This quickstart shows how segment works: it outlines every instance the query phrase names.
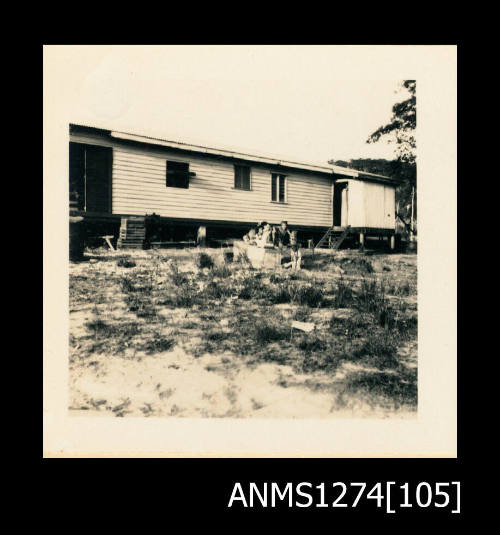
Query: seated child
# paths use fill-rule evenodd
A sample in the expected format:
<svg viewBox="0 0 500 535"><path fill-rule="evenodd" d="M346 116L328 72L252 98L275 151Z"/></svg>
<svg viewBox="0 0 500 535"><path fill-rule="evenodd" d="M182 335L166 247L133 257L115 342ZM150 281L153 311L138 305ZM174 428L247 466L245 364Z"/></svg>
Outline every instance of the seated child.
<svg viewBox="0 0 500 535"><path fill-rule="evenodd" d="M253 229L250 229L248 233L243 236L243 240L247 243L251 244L255 244L255 240L257 235L256 229L252 228Z"/></svg>
<svg viewBox="0 0 500 535"><path fill-rule="evenodd" d="M267 223L263 223L263 230L261 235L258 234L256 241L257 246L267 248L272 248L273 246L272 235L272 231L271 226Z"/></svg>

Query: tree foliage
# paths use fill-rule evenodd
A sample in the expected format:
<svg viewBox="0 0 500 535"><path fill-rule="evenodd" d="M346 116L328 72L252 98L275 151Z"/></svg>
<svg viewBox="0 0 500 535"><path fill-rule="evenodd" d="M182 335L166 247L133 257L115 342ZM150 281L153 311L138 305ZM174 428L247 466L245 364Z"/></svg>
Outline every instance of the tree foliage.
<svg viewBox="0 0 500 535"><path fill-rule="evenodd" d="M405 80L402 85L409 93L409 98L401 102L395 104L392 109L392 116L389 123L380 127L368 137L367 143L374 143L383 138L387 140L387 142L396 144L396 154L397 160L411 164L416 162L416 141L415 137L416 121L416 81L412 80Z"/></svg>

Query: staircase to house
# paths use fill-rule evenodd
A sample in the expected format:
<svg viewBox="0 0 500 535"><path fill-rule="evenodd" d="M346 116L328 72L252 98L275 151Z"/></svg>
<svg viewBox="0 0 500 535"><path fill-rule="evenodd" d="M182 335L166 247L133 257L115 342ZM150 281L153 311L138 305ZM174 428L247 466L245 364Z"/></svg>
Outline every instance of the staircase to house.
<svg viewBox="0 0 500 535"><path fill-rule="evenodd" d="M350 225L344 228L339 230L338 227L330 227L327 231L315 246L315 248L322 248L338 249L349 235L351 231Z"/></svg>
<svg viewBox="0 0 500 535"><path fill-rule="evenodd" d="M145 216L131 216L122 218L117 246L118 249L130 248L131 249L142 249L145 238L146 229L145 228Z"/></svg>

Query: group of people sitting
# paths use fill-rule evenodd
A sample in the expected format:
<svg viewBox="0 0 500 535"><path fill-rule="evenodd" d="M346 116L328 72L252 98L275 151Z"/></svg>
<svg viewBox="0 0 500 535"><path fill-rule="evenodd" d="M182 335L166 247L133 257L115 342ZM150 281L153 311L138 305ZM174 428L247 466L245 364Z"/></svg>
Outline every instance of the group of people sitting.
<svg viewBox="0 0 500 535"><path fill-rule="evenodd" d="M285 267L291 267L297 269L301 269L301 256L300 247L297 240L297 231L289 231L287 221L282 221L279 226L271 226L268 222L264 221L258 224L257 227L251 229L248 233L243 236L243 240L250 245L254 245L265 248L275 248L281 249L290 247L291 255L291 262Z"/></svg>

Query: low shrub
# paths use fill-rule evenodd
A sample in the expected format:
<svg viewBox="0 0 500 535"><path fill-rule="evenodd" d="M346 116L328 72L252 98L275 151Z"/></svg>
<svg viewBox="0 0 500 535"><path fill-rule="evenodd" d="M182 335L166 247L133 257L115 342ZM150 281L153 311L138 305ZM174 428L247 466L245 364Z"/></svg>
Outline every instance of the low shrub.
<svg viewBox="0 0 500 535"><path fill-rule="evenodd" d="M218 264L220 265L214 265L211 269L212 276L224 279L231 277L232 273L232 271L227 265L223 264Z"/></svg>
<svg viewBox="0 0 500 535"><path fill-rule="evenodd" d="M268 289L255 276L251 275L241 280L239 284L239 291L237 292L238 298L246 300L257 299L266 296L268 292Z"/></svg>
<svg viewBox="0 0 500 535"><path fill-rule="evenodd" d="M143 344L139 347L147 353L150 354L161 352L168 351L175 345L175 340L170 336L165 336L159 333L154 333L154 335L150 338Z"/></svg>
<svg viewBox="0 0 500 535"><path fill-rule="evenodd" d="M191 285L185 285L180 287L175 287L168 293L164 295L158 300L158 304L160 305L173 307L188 308L195 304L197 296L195 291Z"/></svg>
<svg viewBox="0 0 500 535"><path fill-rule="evenodd" d="M136 267L136 263L134 261L123 258L122 258L117 262L117 266L127 268Z"/></svg>
<svg viewBox="0 0 500 535"><path fill-rule="evenodd" d="M324 301L324 293L322 289L316 286L312 285L305 285L303 286L299 286L292 300L296 303L300 305L306 305L310 307L321 307Z"/></svg>
<svg viewBox="0 0 500 535"><path fill-rule="evenodd" d="M276 284L272 284L267 287L266 297L273 304L294 303L299 305L303 305L311 307L321 307L324 302L324 294L323 289L312 284L302 284L289 280Z"/></svg>
<svg viewBox="0 0 500 535"><path fill-rule="evenodd" d="M384 371L376 372L366 372L363 371L352 374L347 381L346 390L356 393L360 392L364 392L385 398L392 404L401 405L406 404L415 406L417 403L418 392L417 383L417 375L416 371L409 371L397 373L389 373Z"/></svg>
<svg viewBox="0 0 500 535"><path fill-rule="evenodd" d="M315 352L320 352L325 351L328 347L327 343L324 340L317 337L303 337L296 341L296 345L299 349L308 353Z"/></svg>
<svg viewBox="0 0 500 535"><path fill-rule="evenodd" d="M346 273L353 274L370 274L374 272L374 268L370 261L364 258L360 257L355 257L351 258L343 258L340 262L342 268Z"/></svg>
<svg viewBox="0 0 500 535"><path fill-rule="evenodd" d="M203 252L199 252L195 254L194 264L200 269L207 268L212 268L214 264L213 260L209 254Z"/></svg>
<svg viewBox="0 0 500 535"><path fill-rule="evenodd" d="M394 356L397 349L397 345L394 338L385 331L380 333L372 332L369 335L363 343L361 347L354 352L355 356L360 356L383 357Z"/></svg>
<svg viewBox="0 0 500 535"><path fill-rule="evenodd" d="M219 330L210 330L205 333L205 337L210 341L220 341L225 340L228 336L228 334L223 331Z"/></svg>
<svg viewBox="0 0 500 535"><path fill-rule="evenodd" d="M335 293L333 303L334 308L347 308L353 304L354 300L354 295L352 289L345 280L341 276L336 282Z"/></svg>
<svg viewBox="0 0 500 535"><path fill-rule="evenodd" d="M372 279L368 280L363 278L361 281L361 286L356 296L356 307L360 310L375 313L381 313L387 306L387 301L385 295L385 289L382 282L379 285L376 279Z"/></svg>
<svg viewBox="0 0 500 535"><path fill-rule="evenodd" d="M232 285L227 283L210 280L199 294L200 297L211 300L218 300L226 298L231 296L233 291Z"/></svg>
<svg viewBox="0 0 500 535"><path fill-rule="evenodd" d="M124 276L121 280L121 286L122 290L126 293L141 293L150 295L153 290L153 286L151 278L147 278L138 276L133 281L129 276Z"/></svg>
<svg viewBox="0 0 500 535"><path fill-rule="evenodd" d="M134 312L138 317L146 318L150 318L156 316L156 309L152 301L150 296L145 296L139 293L133 293L125 297L125 302L127 305L130 312Z"/></svg>
<svg viewBox="0 0 500 535"><path fill-rule="evenodd" d="M288 328L275 326L274 324L263 322L265 323L258 323L254 326L254 330L253 334L255 340L258 344L263 345L273 342L277 341L282 340L288 337L290 333Z"/></svg>

